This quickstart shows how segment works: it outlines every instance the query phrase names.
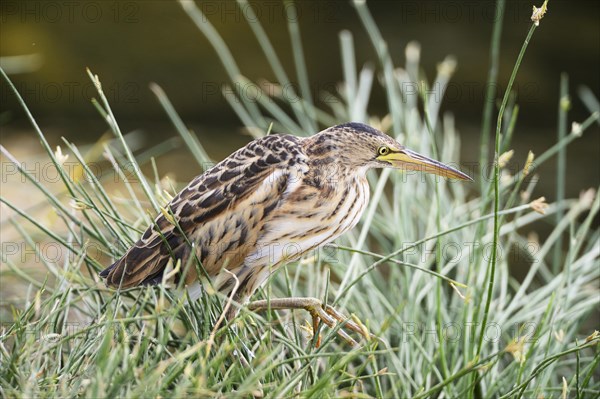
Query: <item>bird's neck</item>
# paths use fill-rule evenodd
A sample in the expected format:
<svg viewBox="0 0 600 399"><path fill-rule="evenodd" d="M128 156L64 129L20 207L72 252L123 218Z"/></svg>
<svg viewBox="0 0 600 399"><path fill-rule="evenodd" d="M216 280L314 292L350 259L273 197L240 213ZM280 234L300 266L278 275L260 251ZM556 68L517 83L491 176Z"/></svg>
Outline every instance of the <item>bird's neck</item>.
<svg viewBox="0 0 600 399"><path fill-rule="evenodd" d="M320 160L316 162L311 162L308 173L304 181L309 184L317 187L326 186L332 187L339 186L345 186L353 184L366 182L366 174L367 168L351 169L341 163L335 162L324 162Z"/></svg>

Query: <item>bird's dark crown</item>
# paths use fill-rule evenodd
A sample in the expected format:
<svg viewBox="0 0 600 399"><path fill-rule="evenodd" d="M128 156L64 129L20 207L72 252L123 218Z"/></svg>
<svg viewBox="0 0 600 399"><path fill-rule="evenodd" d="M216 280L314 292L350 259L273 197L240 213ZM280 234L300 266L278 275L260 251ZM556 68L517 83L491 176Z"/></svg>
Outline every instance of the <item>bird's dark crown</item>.
<svg viewBox="0 0 600 399"><path fill-rule="evenodd" d="M344 130L358 132L376 136L380 136L384 134L380 131L370 126L363 123L357 122L349 122L334 126L330 129L339 130Z"/></svg>

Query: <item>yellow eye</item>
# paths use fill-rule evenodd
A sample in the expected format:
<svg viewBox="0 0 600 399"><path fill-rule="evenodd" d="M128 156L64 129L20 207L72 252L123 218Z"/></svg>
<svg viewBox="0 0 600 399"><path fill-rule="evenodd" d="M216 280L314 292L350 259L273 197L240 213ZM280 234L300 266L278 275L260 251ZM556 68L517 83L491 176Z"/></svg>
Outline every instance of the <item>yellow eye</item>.
<svg viewBox="0 0 600 399"><path fill-rule="evenodd" d="M378 148L378 153L380 156L384 156L388 154L389 154L390 150L387 146L382 146Z"/></svg>

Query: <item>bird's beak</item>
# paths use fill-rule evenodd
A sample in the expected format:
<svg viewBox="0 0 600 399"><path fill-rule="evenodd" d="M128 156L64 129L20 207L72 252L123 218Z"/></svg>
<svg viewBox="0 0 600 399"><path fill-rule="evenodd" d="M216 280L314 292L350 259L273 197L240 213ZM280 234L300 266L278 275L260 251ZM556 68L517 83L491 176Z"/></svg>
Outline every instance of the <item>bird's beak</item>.
<svg viewBox="0 0 600 399"><path fill-rule="evenodd" d="M412 170L435 174L444 177L472 181L473 179L467 175L456 169L437 161L405 148L401 150L391 152L386 155L379 156L378 159L389 163L395 168L406 170Z"/></svg>

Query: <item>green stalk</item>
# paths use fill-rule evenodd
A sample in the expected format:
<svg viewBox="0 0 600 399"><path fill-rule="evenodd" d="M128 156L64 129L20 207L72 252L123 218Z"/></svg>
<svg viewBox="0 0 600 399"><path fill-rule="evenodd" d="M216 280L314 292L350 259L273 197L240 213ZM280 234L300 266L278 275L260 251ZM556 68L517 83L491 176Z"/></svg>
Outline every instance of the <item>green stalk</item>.
<svg viewBox="0 0 600 399"><path fill-rule="evenodd" d="M568 91L569 84L568 75L562 72L560 84L560 94L558 108L558 143L567 136L567 119L570 103ZM556 202L560 202L564 200L565 196L566 170L566 149L564 146L559 149L557 157L557 173ZM553 273L558 274L561 268L562 241L560 236L554 248L552 267ZM555 222L558 226L565 213L562 211L555 214Z"/></svg>
<svg viewBox="0 0 600 399"><path fill-rule="evenodd" d="M555 144L538 157L535 160L535 166L538 167L543 163L559 152L561 148L569 144L573 141L581 136L585 130L586 130L595 122L600 121L600 112L595 112L592 114L581 123L578 130L572 130L570 134L557 143Z"/></svg>
<svg viewBox="0 0 600 399"><path fill-rule="evenodd" d="M397 265L414 269L429 274L447 282L447 283L452 284L458 287L464 288L468 287L466 285L448 277L432 270L421 266L410 263L404 262L373 252L340 245L335 245L335 248L354 253L358 253L363 255L367 255L378 259L382 259L386 262L393 263Z"/></svg>
<svg viewBox="0 0 600 399"><path fill-rule="evenodd" d="M499 69L499 61L503 22L505 7L505 0L498 0L496 4L496 10L492 34L490 51L489 56L489 69L484 103L481 136L481 142L479 163L480 177L481 213L487 209L487 198L483 196L487 186L486 182L487 178L483 173L488 160L489 144L493 113L496 101L496 86ZM474 262L469 262L466 279L468 285L474 272ZM467 323L469 310L466 306L463 315L463 320ZM477 230L475 238L482 235L483 224ZM465 337L465 347L468 343L466 335ZM472 350L472 346L468 345L470 353ZM477 314L479 306L477 306Z"/></svg>
<svg viewBox="0 0 600 399"><path fill-rule="evenodd" d="M357 88L355 52L352 35L351 31L343 31L339 34L341 51L342 62L344 81L344 93L346 97L346 101L348 106L347 112L350 119L355 121L353 112L357 94Z"/></svg>
<svg viewBox="0 0 600 399"><path fill-rule="evenodd" d="M500 225L499 221L500 217L500 193L499 180L500 168L498 162L500 146L500 139L504 112L506 107L515 78L530 40L537 26L533 23L523 44L514 67L508 85L506 89L497 119L495 142L495 156L494 177L493 181L494 187L494 231L491 258L489 266L489 275L487 295L481 327L476 355L476 358L479 357L482 348L485 329L489 315L493 292L497 262L497 248L499 240Z"/></svg>
<svg viewBox="0 0 600 399"><path fill-rule="evenodd" d="M578 350L576 353L576 368L575 383L576 397L577 399L581 399L580 382L580 353ZM578 346L578 342L576 340L576 346Z"/></svg>

